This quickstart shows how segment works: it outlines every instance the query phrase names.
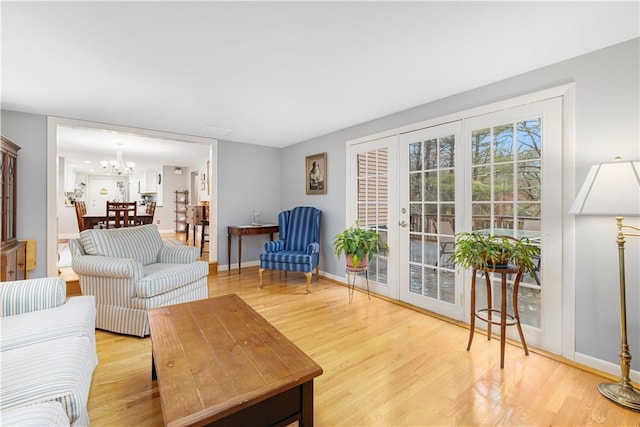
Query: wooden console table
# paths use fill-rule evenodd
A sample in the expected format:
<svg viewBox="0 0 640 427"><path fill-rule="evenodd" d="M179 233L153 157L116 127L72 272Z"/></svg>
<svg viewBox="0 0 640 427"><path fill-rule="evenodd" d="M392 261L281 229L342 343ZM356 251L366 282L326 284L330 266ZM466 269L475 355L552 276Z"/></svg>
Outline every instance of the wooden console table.
<svg viewBox="0 0 640 427"><path fill-rule="evenodd" d="M153 359L152 375L156 374L165 426L209 425L214 426L249 426L287 425L297 420L299 426L308 427L313 426L313 379L323 373L322 368L236 294L222 296L149 310L149 318Z"/></svg>
<svg viewBox="0 0 640 427"><path fill-rule="evenodd" d="M228 226L228 268L230 271L231 263L231 249L232 235L238 236L238 272L240 275L241 269L242 238L242 236L246 235L270 234L270 240L273 240L273 234L279 232L279 226L272 224L266 224L264 225L250 225Z"/></svg>

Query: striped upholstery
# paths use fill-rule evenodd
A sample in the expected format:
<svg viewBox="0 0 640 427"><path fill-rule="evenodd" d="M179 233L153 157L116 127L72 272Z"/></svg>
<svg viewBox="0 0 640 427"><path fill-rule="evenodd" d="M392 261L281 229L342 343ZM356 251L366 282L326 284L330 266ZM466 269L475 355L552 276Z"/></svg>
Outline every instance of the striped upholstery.
<svg viewBox="0 0 640 427"><path fill-rule="evenodd" d="M208 263L196 260L199 255L198 248L173 243L165 244L162 240L156 225L143 226L114 229L94 229L82 231L80 239L71 239L70 244L73 268L78 277L83 295L91 295L95 297L96 311L96 327L118 333L140 336L145 336L149 334L147 314L148 309L171 304L208 298L207 278Z"/></svg>
<svg viewBox="0 0 640 427"><path fill-rule="evenodd" d="M60 306L65 303L66 293L66 284L64 280L58 276L54 278L46 278L16 281L0 282L0 316L7 316Z"/></svg>
<svg viewBox="0 0 640 427"><path fill-rule="evenodd" d="M93 296L74 297L65 301L66 285L63 279L57 278L34 279L0 283L0 294L3 309L0 325L0 411L1 425L70 425L89 425L86 405L92 374L98 362L95 341L95 325L96 311Z"/></svg>
<svg viewBox="0 0 640 427"><path fill-rule="evenodd" d="M81 419L86 421L86 408L92 374L96 365L91 356L95 349L87 337L70 336L57 339L40 342L2 352L2 363L0 397L0 408L4 410L32 404L36 402L59 402L67 414L72 425Z"/></svg>
<svg viewBox="0 0 640 427"><path fill-rule="evenodd" d="M3 317L0 326L1 337L0 342L0 351L4 351L34 343L67 336L86 336L90 341L91 345L95 350L95 325L96 311L93 296L70 297L66 303L59 307L11 316ZM97 356L94 350L91 358L97 364Z"/></svg>
<svg viewBox="0 0 640 427"><path fill-rule="evenodd" d="M0 424L4 426L39 427L51 427L49 426L64 427L69 426L69 419L61 404L57 402L46 402L33 405L13 408L14 409L3 410L0 416Z"/></svg>
<svg viewBox="0 0 640 427"><path fill-rule="evenodd" d="M297 207L291 210L284 211L279 214L278 221L280 229L279 236L279 241L265 242L265 252L260 253L260 269L267 269L310 273L318 266L319 260L321 211L312 207Z"/></svg>
<svg viewBox="0 0 640 427"><path fill-rule="evenodd" d="M85 251L89 255L100 255L113 258L129 258L139 261L144 265L146 265L157 262L158 254L163 243L156 225L151 224L139 226L115 229L89 229L85 230L80 233L80 239Z"/></svg>

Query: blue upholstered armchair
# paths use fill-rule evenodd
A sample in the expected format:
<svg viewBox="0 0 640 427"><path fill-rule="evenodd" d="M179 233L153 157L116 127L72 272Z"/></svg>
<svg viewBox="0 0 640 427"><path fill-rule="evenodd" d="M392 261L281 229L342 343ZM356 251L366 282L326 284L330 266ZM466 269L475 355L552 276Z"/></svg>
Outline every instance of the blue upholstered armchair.
<svg viewBox="0 0 640 427"><path fill-rule="evenodd" d="M259 286L263 287L263 273L266 269L302 272L306 275L306 291L309 292L309 287L313 270L316 269L316 278L319 278L318 266L319 262L321 211L312 207L297 207L293 209L281 212L278 217L279 231L279 240L265 242L265 251L260 255Z"/></svg>

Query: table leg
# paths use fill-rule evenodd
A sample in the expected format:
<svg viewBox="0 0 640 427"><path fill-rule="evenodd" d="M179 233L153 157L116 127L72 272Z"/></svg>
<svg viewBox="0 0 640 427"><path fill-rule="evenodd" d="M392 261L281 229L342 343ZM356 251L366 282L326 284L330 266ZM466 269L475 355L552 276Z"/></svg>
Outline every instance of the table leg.
<svg viewBox="0 0 640 427"><path fill-rule="evenodd" d="M522 273L519 273L516 278L514 285L513 298L513 303L512 301L513 306L514 316L519 334L524 350L526 356L529 354L528 349L523 332L521 326L518 308L518 301L519 285L522 277Z"/></svg>
<svg viewBox="0 0 640 427"><path fill-rule="evenodd" d="M231 233L228 233L228 271L230 271L231 262L230 258L231 254L231 242L232 238Z"/></svg>
<svg viewBox="0 0 640 427"><path fill-rule="evenodd" d="M186 237L185 238L185 244L187 244L188 246L189 236L189 229L190 227L188 223L186 223L185 226Z"/></svg>
<svg viewBox="0 0 640 427"><path fill-rule="evenodd" d="M157 379L157 374L155 364L155 360L153 356L153 351L152 354L152 381L158 380Z"/></svg>
<svg viewBox="0 0 640 427"><path fill-rule="evenodd" d="M301 385L301 427L313 427L314 423L313 410L313 379Z"/></svg>
<svg viewBox="0 0 640 427"><path fill-rule="evenodd" d="M238 272L240 275L241 271L241 264L242 244L242 236L241 232L238 236Z"/></svg>
<svg viewBox="0 0 640 427"><path fill-rule="evenodd" d="M501 348L500 351L500 365L501 369L504 368L504 356L505 352L506 332L506 312L507 308L506 303L507 298L506 279L507 274L502 274L501 285L501 302L500 325L500 334L501 332L500 343Z"/></svg>
<svg viewBox="0 0 640 427"><path fill-rule="evenodd" d="M487 299L488 313L487 311L489 321L487 324L487 336L488 340L491 340L492 316L493 312L492 301L493 301L492 296L492 286L490 277L488 272L484 272L487 291Z"/></svg>
<svg viewBox="0 0 640 427"><path fill-rule="evenodd" d="M470 319L470 333L467 347L467 351L469 351L472 344L475 328L476 295L476 271L475 268L472 272L471 290L470 297L470 303L471 307L470 314L471 312Z"/></svg>

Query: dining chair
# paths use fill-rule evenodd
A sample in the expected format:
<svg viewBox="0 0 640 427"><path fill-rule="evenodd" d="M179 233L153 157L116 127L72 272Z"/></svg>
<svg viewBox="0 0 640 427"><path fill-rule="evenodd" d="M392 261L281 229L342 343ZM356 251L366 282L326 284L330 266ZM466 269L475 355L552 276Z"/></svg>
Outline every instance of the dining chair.
<svg viewBox="0 0 640 427"><path fill-rule="evenodd" d="M115 228L128 227L137 225L137 202L112 202L106 201L106 228Z"/></svg>
<svg viewBox="0 0 640 427"><path fill-rule="evenodd" d="M153 224L151 223L153 223L154 213L155 215L156 202L151 201L147 201L145 205L145 216L142 216L138 217L137 225Z"/></svg>
<svg viewBox="0 0 640 427"><path fill-rule="evenodd" d="M86 202L84 201L76 200L74 203L75 210L78 226L79 232L80 232L86 229L85 224L83 217L87 212L86 206Z"/></svg>

